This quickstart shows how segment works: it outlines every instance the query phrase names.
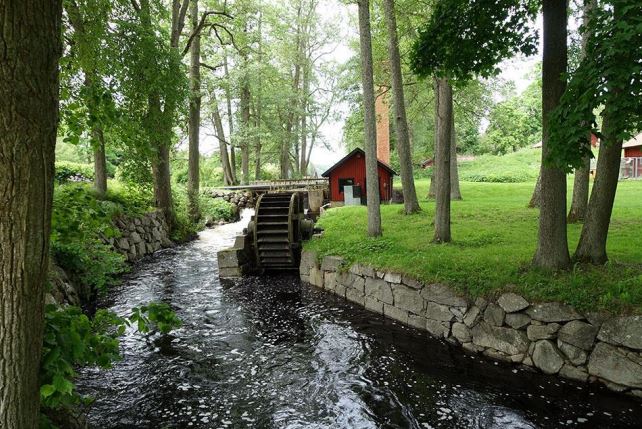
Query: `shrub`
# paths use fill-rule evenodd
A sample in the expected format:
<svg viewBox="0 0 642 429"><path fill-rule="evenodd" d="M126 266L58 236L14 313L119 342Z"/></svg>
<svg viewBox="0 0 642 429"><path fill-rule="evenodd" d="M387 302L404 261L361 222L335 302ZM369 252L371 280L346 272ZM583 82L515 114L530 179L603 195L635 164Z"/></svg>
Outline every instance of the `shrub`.
<svg viewBox="0 0 642 429"><path fill-rule="evenodd" d="M94 180L94 168L92 164L85 164L70 162L63 162L56 162L55 167L55 179L57 183L76 182L90 182Z"/></svg>
<svg viewBox="0 0 642 429"><path fill-rule="evenodd" d="M86 184L67 184L55 188L52 215L51 247L53 256L59 266L82 284L102 291L112 282L115 275L124 271L126 267L123 256L113 251L110 245L104 243L102 238L119 237L120 231L112 225L113 216L122 211L122 207L117 203L107 200L101 200L97 199L91 186Z"/></svg>

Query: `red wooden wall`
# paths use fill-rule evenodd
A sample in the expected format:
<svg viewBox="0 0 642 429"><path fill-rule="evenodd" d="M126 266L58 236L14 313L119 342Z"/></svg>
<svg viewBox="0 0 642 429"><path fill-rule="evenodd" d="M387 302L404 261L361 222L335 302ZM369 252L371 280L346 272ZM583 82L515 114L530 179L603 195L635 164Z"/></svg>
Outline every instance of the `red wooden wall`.
<svg viewBox="0 0 642 429"><path fill-rule="evenodd" d="M330 192L332 201L344 201L344 196L343 192L339 192L339 179L354 179L354 186L360 186L362 190L362 195L366 195L365 185L366 180L365 158L361 153L357 153L330 172ZM380 165L378 167L380 196L382 201L387 201L391 199L393 178L391 173Z"/></svg>
<svg viewBox="0 0 642 429"><path fill-rule="evenodd" d="M637 147L633 147L625 148L624 151L624 157L642 157L642 146L635 146Z"/></svg>

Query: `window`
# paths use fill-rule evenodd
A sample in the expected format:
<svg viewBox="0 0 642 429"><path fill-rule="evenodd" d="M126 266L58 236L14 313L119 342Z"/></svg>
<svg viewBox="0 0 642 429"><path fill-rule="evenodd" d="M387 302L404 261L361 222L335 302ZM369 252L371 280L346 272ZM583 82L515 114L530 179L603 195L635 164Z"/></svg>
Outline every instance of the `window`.
<svg viewBox="0 0 642 429"><path fill-rule="evenodd" d="M339 178L339 182L338 180L339 186L339 192L342 193L344 192L344 186L353 186L354 184L354 178Z"/></svg>

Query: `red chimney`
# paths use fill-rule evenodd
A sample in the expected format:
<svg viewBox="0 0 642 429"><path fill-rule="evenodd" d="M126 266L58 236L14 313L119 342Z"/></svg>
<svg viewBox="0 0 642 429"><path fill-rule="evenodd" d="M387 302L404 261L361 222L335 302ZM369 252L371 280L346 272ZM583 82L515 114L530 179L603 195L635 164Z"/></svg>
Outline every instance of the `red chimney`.
<svg viewBox="0 0 642 429"><path fill-rule="evenodd" d="M390 163L390 140L389 117L389 106L388 104L386 88L382 87L379 87L378 95L376 97L375 104L375 108L377 128L377 156L378 160L388 164Z"/></svg>

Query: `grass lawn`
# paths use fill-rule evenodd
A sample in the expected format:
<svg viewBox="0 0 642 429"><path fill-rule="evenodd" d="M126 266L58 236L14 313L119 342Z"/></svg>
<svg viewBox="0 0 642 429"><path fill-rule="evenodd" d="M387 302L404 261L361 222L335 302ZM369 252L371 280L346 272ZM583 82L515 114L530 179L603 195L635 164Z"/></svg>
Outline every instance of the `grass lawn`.
<svg viewBox="0 0 642 429"><path fill-rule="evenodd" d="M532 300L562 300L582 310L602 309L625 313L642 313L642 182L621 182L618 189L608 242L609 263L605 267L575 266L571 272L551 274L530 269L530 263L536 247L538 210L526 208L534 183L483 183L461 182L463 201L452 202L452 243L445 245L432 244L434 201L427 200L428 180L422 179L416 182L423 210L419 215L403 216L400 205L382 205L383 238L366 238L366 207L348 207L328 210L319 220L319 225L325 229L323 237L306 243L306 249L315 250L321 255L341 255L349 261L367 263L377 268L410 274L423 281L447 283L472 296L493 296L503 290L513 290ZM569 225L569 246L572 253L578 241L581 225ZM572 182L569 178L569 199Z"/></svg>

